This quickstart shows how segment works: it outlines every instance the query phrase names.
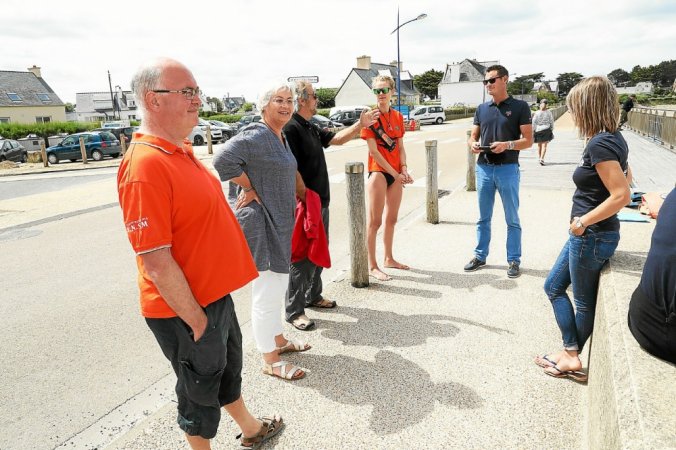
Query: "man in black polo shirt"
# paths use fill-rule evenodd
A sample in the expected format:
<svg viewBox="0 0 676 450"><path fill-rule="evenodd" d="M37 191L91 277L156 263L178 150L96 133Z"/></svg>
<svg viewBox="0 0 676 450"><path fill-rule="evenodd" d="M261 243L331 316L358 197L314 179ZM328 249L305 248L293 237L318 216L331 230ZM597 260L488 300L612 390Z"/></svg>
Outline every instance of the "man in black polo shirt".
<svg viewBox="0 0 676 450"><path fill-rule="evenodd" d="M328 173L323 149L332 145L340 145L356 137L362 128L372 125L378 118L378 110L361 112L360 120L351 126L337 133L322 129L308 121L317 113L317 97L313 87L309 82L300 81L296 83L297 110L283 130L289 145L297 161L298 169L296 176L296 194L304 202L306 187L317 193L321 200L321 212L324 227L328 238L330 189ZM291 264L286 306L286 320L300 330L310 330L315 324L305 314L305 307L333 308L337 303L322 296L321 267L315 265L308 258Z"/></svg>
<svg viewBox="0 0 676 450"><path fill-rule="evenodd" d="M496 191L500 194L507 224L507 248L508 277L515 278L520 275L521 249L521 227L518 213L520 172L518 163L519 151L530 148L533 142L530 108L526 102L515 99L507 94L508 70L500 65L493 65L487 69L483 82L489 95L494 100L481 104L476 110L472 131L468 142L474 153L479 154L476 169L477 190L480 216L477 226L478 243L475 249L475 256L463 269L468 272L474 271L486 264L491 236L491 223Z"/></svg>

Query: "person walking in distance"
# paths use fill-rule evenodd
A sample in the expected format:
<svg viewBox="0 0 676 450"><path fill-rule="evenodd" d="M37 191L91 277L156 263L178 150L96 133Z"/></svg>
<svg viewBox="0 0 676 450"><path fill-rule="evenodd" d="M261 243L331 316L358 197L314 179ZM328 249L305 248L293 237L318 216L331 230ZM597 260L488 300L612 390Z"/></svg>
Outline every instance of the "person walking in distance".
<svg viewBox="0 0 676 450"><path fill-rule="evenodd" d="M306 189L310 189L317 193L321 201L321 215L327 239L329 235L329 219L330 185L324 149L332 145L341 145L356 137L360 130L373 124L378 116L378 111L363 111L358 122L336 133L321 129L309 120L317 113L318 98L311 83L304 81L298 81L295 86L297 102L296 111L284 128L284 133L298 166L296 177L296 196L305 203ZM305 331L313 328L315 323L305 315L305 307L324 308L335 308L336 302L323 296L323 286L321 278L322 267L316 265L308 258L291 263L289 285L286 303L286 320L299 330Z"/></svg>
<svg viewBox="0 0 676 450"><path fill-rule="evenodd" d="M141 312L177 376L178 423L191 447L196 450L210 449L210 439L216 435L223 406L243 432L239 437L244 448L256 446L278 433L285 426L280 416L256 418L247 410L241 395L242 337L230 292L240 288L257 276L256 269L242 232L226 201L219 181L195 156L187 137L198 122L198 112L201 105L199 88L191 72L182 63L164 58L145 63L134 75L131 85L144 117L140 130L135 133L119 169L117 180L119 200L128 237L136 256L140 294Z"/></svg>
<svg viewBox="0 0 676 450"><path fill-rule="evenodd" d="M546 165L544 161L547 150L548 143L554 138L553 132L554 126L554 121L553 114L547 109L547 100L543 98L540 102L540 109L532 116L532 124L534 131L534 141L538 147L538 156L539 164L543 166Z"/></svg>
<svg viewBox="0 0 676 450"><path fill-rule="evenodd" d="M474 153L479 155L476 168L477 193L479 205L479 219L477 223L477 234L478 242L474 252L475 256L463 269L468 272L475 271L486 264L491 237L491 224L496 190L500 195L507 224L507 241L506 245L508 269L507 276L516 279L520 274L521 252L521 227L518 213L520 173L518 160L520 151L531 148L533 140L530 108L526 102L514 98L507 93L507 85L509 78L508 70L500 65L494 65L487 68L483 82L492 100L482 104L478 107L474 117L474 123L468 143Z"/></svg>
<svg viewBox="0 0 676 450"><path fill-rule="evenodd" d="M636 100L636 94L631 94L625 101L621 106L620 115L619 129L622 129L623 125L627 122L628 118L628 113L633 109L634 105L634 101Z"/></svg>

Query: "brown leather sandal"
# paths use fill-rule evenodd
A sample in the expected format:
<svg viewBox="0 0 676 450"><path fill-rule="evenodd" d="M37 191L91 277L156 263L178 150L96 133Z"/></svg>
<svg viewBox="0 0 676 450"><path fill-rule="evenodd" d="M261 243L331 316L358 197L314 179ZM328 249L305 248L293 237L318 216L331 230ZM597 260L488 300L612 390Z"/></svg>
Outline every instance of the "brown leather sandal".
<svg viewBox="0 0 676 450"><path fill-rule="evenodd" d="M283 429L285 425L281 416L275 415L272 417L262 417L258 418L262 423L261 428L255 436L249 437L243 437L242 433L235 437L240 440L240 449L257 449L267 440L278 434Z"/></svg>
<svg viewBox="0 0 676 450"><path fill-rule="evenodd" d="M309 307L318 308L323 308L328 309L335 308L337 305L335 301L332 301L326 298L323 298L309 305Z"/></svg>

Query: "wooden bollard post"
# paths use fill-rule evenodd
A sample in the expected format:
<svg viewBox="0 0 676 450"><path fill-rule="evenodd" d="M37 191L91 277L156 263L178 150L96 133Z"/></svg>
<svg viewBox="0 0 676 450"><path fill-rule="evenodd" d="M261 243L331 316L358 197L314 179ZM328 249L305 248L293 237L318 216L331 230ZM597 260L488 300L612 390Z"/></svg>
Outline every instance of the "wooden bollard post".
<svg viewBox="0 0 676 450"><path fill-rule="evenodd" d="M427 167L426 198L426 214L428 223L437 224L439 223L438 190L437 150L437 140L429 140L425 142Z"/></svg>
<svg viewBox="0 0 676 450"><path fill-rule="evenodd" d="M208 154L213 154L212 138L211 133L211 129L210 125L207 125L207 138Z"/></svg>
<svg viewBox="0 0 676 450"><path fill-rule="evenodd" d="M122 156L124 156L126 152L126 136L122 133L121 132L120 138L121 152Z"/></svg>
<svg viewBox="0 0 676 450"><path fill-rule="evenodd" d="M468 142L467 147L467 164L466 187L466 191L476 191L476 175L475 171L476 163L476 159L475 155L472 151L471 147ZM467 130L467 140L469 141L471 134L471 130Z"/></svg>
<svg viewBox="0 0 676 450"><path fill-rule="evenodd" d="M88 163L87 158L86 149L84 141L84 137L80 136L79 139L80 148L83 161L83 164L87 164Z"/></svg>
<svg viewBox="0 0 676 450"><path fill-rule="evenodd" d="M47 158L46 153L45 143L43 142L40 143L42 161L44 167L48 167L49 165Z"/></svg>
<svg viewBox="0 0 676 450"><path fill-rule="evenodd" d="M345 164L345 170L347 187L348 215L348 225L350 232L349 242L350 244L351 266L351 286L358 288L368 287L369 283L368 267L366 243L366 214L364 180L364 166L363 162L349 162Z"/></svg>

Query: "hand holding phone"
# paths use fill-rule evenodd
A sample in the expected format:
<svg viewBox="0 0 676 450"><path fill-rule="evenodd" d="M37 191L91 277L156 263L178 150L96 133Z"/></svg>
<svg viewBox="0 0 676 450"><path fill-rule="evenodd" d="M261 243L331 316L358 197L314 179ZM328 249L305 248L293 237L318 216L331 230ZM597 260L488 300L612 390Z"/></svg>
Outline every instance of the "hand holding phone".
<svg viewBox="0 0 676 450"><path fill-rule="evenodd" d="M487 153L492 153L492 149L490 145L480 145L479 148L482 152Z"/></svg>

